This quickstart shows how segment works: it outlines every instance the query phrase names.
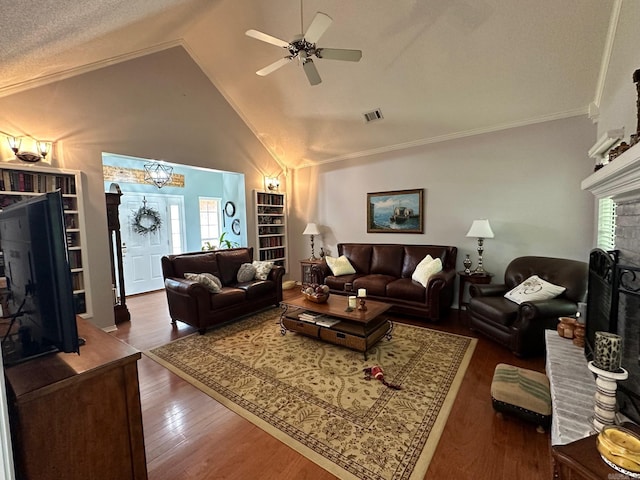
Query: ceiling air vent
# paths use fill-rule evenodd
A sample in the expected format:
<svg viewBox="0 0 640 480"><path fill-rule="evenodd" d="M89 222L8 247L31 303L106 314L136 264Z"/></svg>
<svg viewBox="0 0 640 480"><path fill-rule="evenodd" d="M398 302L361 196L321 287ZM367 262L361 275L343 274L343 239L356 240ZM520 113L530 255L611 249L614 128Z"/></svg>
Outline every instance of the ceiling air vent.
<svg viewBox="0 0 640 480"><path fill-rule="evenodd" d="M368 123L374 121L379 120L384 118L380 109L376 109L376 110L369 112L367 112L363 114L366 122Z"/></svg>

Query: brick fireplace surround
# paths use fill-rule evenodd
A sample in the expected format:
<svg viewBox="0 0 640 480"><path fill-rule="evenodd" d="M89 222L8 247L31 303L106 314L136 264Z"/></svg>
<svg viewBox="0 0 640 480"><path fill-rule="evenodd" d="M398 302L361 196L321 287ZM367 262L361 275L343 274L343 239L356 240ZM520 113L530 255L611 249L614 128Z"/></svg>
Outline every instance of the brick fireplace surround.
<svg viewBox="0 0 640 480"><path fill-rule="evenodd" d="M582 189L587 190L594 194L597 199L611 197L616 203L616 217L615 248L620 251L619 264L634 267L640 267L640 144L637 144L594 173L582 182ZM640 336L640 297L633 295L621 294L618 306L618 330L623 329L625 338L636 339ZM623 348L623 357L629 359L640 359L640 342L636 341L626 342ZM640 279L636 276L626 276L625 288L637 292L640 288ZM640 371L631 368L629 379L625 382L632 382L636 384L640 381Z"/></svg>

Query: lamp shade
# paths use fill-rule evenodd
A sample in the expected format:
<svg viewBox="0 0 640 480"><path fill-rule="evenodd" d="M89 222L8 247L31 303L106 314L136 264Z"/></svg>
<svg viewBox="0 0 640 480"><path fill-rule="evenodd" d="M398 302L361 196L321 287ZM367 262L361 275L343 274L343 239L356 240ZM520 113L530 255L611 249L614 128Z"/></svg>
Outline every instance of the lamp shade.
<svg viewBox="0 0 640 480"><path fill-rule="evenodd" d="M466 236L468 237L483 238L494 238L494 234L489 223L488 219L481 219L479 220L474 220L471 227L468 232Z"/></svg>
<svg viewBox="0 0 640 480"><path fill-rule="evenodd" d="M303 235L319 235L320 233L316 224L314 223L308 223L306 226L305 230L303 231Z"/></svg>

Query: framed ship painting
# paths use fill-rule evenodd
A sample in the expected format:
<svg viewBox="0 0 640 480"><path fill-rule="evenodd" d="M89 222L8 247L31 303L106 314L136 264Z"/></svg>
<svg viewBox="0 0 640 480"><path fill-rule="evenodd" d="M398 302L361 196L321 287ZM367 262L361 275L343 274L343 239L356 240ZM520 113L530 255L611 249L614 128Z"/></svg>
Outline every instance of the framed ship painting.
<svg viewBox="0 0 640 480"><path fill-rule="evenodd" d="M367 233L423 233L423 189L415 189L413 190L406 190L370 193L367 194Z"/></svg>

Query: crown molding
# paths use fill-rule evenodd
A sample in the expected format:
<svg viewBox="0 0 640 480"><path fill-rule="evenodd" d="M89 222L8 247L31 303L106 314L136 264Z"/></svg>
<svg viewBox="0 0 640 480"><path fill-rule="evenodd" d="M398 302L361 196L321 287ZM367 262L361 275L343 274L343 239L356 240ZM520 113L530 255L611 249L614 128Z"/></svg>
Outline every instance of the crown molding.
<svg viewBox="0 0 640 480"><path fill-rule="evenodd" d="M432 144L500 131L562 119L585 115L589 112L587 107L577 109L533 118L516 122L501 124L489 127L458 132L439 136L420 139L413 141L362 151L350 153L319 161L307 161L293 169L307 168L330 163L380 154Z"/></svg>
<svg viewBox="0 0 640 480"><path fill-rule="evenodd" d="M183 39L176 39L139 50L115 56L62 71L39 77L26 81L0 88L0 98L28 90L73 77L106 67L151 54L155 53L178 46L183 46Z"/></svg>
<svg viewBox="0 0 640 480"><path fill-rule="evenodd" d="M591 119L597 122L599 114L599 109L606 81L609 66L613 50L614 42L620 18L623 0L615 0L613 5L609 22L608 30L600 66L600 70L593 102L594 107L593 110L594 114L589 113Z"/></svg>

